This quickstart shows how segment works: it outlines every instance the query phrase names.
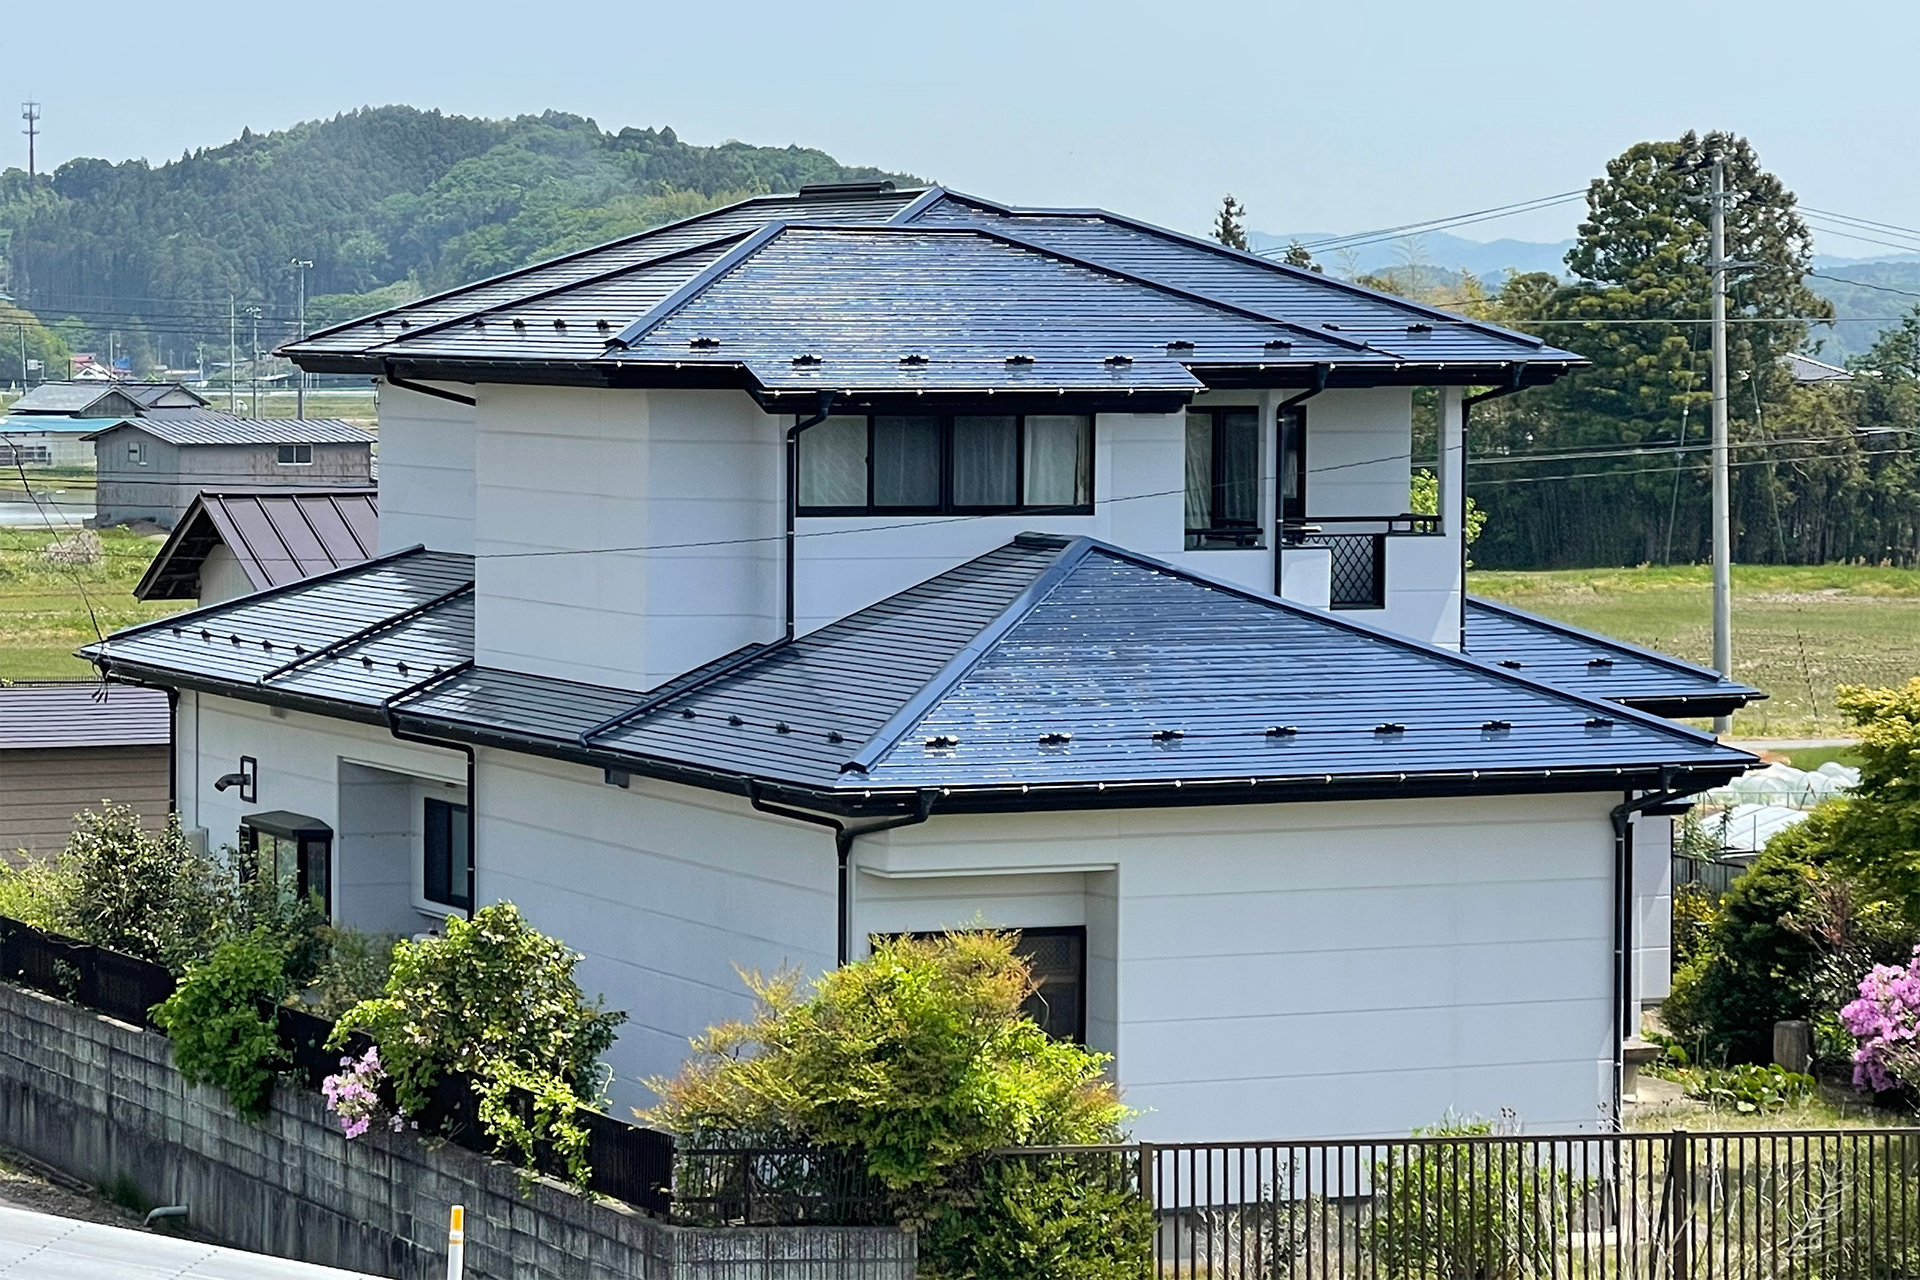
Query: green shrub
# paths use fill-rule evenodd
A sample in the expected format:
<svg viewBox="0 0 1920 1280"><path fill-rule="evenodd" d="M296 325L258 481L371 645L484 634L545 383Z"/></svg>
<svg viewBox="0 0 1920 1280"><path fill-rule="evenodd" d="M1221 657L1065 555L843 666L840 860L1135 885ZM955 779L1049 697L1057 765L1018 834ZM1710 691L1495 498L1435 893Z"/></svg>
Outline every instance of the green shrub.
<svg viewBox="0 0 1920 1280"><path fill-rule="evenodd" d="M1497 1144L1463 1142L1393 1148L1388 1159L1374 1163L1372 1174L1377 1210L1367 1226L1376 1260L1390 1276L1435 1277L1444 1280L1500 1280L1545 1274L1553 1269L1559 1244L1573 1226L1569 1216L1585 1194L1585 1183L1564 1172L1540 1169L1526 1160L1504 1160ZM1494 1133L1491 1123L1451 1122L1414 1134L1421 1138L1473 1138Z"/></svg>
<svg viewBox="0 0 1920 1280"><path fill-rule="evenodd" d="M1687 1096L1742 1114L1771 1114L1815 1095L1817 1085L1811 1076L1789 1071L1777 1065L1743 1064L1726 1068L1691 1068L1677 1074Z"/></svg>
<svg viewBox="0 0 1920 1280"><path fill-rule="evenodd" d="M524 1163L532 1163L538 1142L552 1142L567 1161L574 1181L584 1183L586 1132L573 1117L576 1109L597 1101L604 1086L599 1061L626 1015L587 1001L572 972L582 957L528 925L511 902L481 908L470 921L448 919L445 936L396 943L383 995L354 1004L338 1021L331 1043L337 1047L356 1029L374 1039L402 1110L413 1114L423 1107L436 1080L450 1071L467 1075L479 1082L482 1124L496 1141L518 1150ZM529 1089L536 1096L534 1123L527 1125L508 1103L513 1087Z"/></svg>
<svg viewBox="0 0 1920 1280"><path fill-rule="evenodd" d="M1675 888L1672 899L1671 952L1674 969L1683 968L1707 949L1717 913L1713 897L1699 884L1685 884Z"/></svg>
<svg viewBox="0 0 1920 1280"><path fill-rule="evenodd" d="M55 862L28 856L22 851L21 862L11 865L0 861L0 915L10 918L43 930L55 931L64 920L64 909L69 893Z"/></svg>
<svg viewBox="0 0 1920 1280"><path fill-rule="evenodd" d="M163 965L177 975L211 952L233 907L230 881L219 866L192 852L174 816L157 833L145 830L133 808L104 802L100 809L82 811L55 869L54 879L61 891L53 928L83 941Z"/></svg>
<svg viewBox="0 0 1920 1280"><path fill-rule="evenodd" d="M318 1017L335 1021L360 1002L384 995L396 940L392 935L367 933L348 927L330 927L321 935L326 952L312 981L299 993L301 1006Z"/></svg>
<svg viewBox="0 0 1920 1280"><path fill-rule="evenodd" d="M222 1089L241 1114L256 1118L265 1112L276 1068L285 1061L273 1019L263 1012L288 992L284 942L263 931L222 942L208 959L190 969L171 997L153 1009L154 1021L166 1031L172 1041L176 1066L190 1083L211 1085Z"/></svg>
<svg viewBox="0 0 1920 1280"><path fill-rule="evenodd" d="M929 1277L1138 1275L1146 1256L1133 1257L1128 1235L1107 1239L1119 1203L1064 1165L1021 1173L1016 1166L988 1172L987 1153L1001 1147L1118 1142L1127 1112L1104 1073L1107 1057L1049 1037L1021 1011L1034 982L1010 935L967 931L929 940L902 938L881 943L867 960L841 967L806 989L796 973L747 977L758 1004L750 1020L717 1026L695 1042L695 1053L676 1079L650 1082L664 1101L644 1116L698 1143L725 1145L800 1142L857 1156L886 1189L895 1220L922 1230L922 1272ZM1109 1262L1067 1260L1064 1242L1097 1237L1107 1241Z"/></svg>
<svg viewBox="0 0 1920 1280"><path fill-rule="evenodd" d="M1144 1280L1150 1273L1156 1214L1134 1178L1114 1179L1112 1166L1092 1167L1087 1157L1061 1156L988 1160L978 1169L970 1196L933 1218L920 1234L919 1249L927 1274L981 1280Z"/></svg>

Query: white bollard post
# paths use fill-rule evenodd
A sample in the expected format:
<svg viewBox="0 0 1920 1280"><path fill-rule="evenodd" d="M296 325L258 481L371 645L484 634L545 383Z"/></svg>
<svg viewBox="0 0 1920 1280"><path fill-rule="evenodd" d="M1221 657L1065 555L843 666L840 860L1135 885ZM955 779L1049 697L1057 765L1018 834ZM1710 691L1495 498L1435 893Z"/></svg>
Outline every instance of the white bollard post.
<svg viewBox="0 0 1920 1280"><path fill-rule="evenodd" d="M447 1280L463 1280L464 1266L464 1205L453 1205L451 1209L448 1242Z"/></svg>

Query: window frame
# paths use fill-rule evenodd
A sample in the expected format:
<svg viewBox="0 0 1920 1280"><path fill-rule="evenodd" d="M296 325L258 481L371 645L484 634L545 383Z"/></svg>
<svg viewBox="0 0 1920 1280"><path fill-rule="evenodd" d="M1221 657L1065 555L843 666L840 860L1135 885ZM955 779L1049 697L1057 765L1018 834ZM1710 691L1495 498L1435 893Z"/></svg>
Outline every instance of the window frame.
<svg viewBox="0 0 1920 1280"><path fill-rule="evenodd" d="M804 451L798 452L794 488L797 517L987 515L1016 514L1092 515L1097 501L1097 454L1094 447L1097 413L994 413L990 406L973 412L873 414L834 414L835 418L863 418L866 425L866 501L864 505L807 506L800 503L797 495L804 490L797 469L803 463ZM1027 504L1023 500L1010 504L959 504L953 501L955 418L1010 417L1015 421L1014 458L1015 470L1014 491L1024 499L1027 479L1027 424L1029 418L1075 417L1084 421L1087 456L1087 502L1076 504ZM938 424L940 470L937 503L894 506L875 503L875 465L876 419L882 417L934 418Z"/></svg>
<svg viewBox="0 0 1920 1280"><path fill-rule="evenodd" d="M422 800L422 841L420 849L420 898L431 910L452 913L471 913L473 909L473 858L472 815L470 805L434 796L424 796ZM433 896L433 878L430 868L433 851L435 805L446 812L448 850L447 882L449 886L446 899ZM467 892L464 899L455 896L451 887L453 866L452 813L455 809L467 816L465 862Z"/></svg>
<svg viewBox="0 0 1920 1280"><path fill-rule="evenodd" d="M144 442L136 439L127 441L128 462L132 465L143 467L149 465L144 446Z"/></svg>
<svg viewBox="0 0 1920 1280"><path fill-rule="evenodd" d="M1083 1046L1087 1044L1087 1029L1088 989L1090 965L1087 943L1087 928L1083 925L1072 926L992 927L992 931L1015 934L1020 941L1027 938L1070 937L1078 942L1078 969L1076 999L1072 1011L1073 1033L1059 1038ZM975 930L909 930L873 934L869 944L902 936L923 941L940 939L950 932L971 932ZM1041 996L1037 987L1030 1000ZM1016 954L1022 954L1018 940L1015 947Z"/></svg>
<svg viewBox="0 0 1920 1280"><path fill-rule="evenodd" d="M1262 483L1263 413L1260 405L1188 406L1185 416L1204 415L1211 420L1211 496L1212 524L1207 530L1196 530L1185 525L1184 449L1185 436L1183 431L1183 549L1191 551L1267 550L1268 536L1261 510L1265 500ZM1221 493L1228 482L1222 476L1223 461L1228 451L1222 448L1223 419L1230 414L1251 414L1254 421L1255 464L1252 480L1255 513L1243 525L1221 525L1217 510ZM1226 537L1229 530L1241 541L1227 541Z"/></svg>
<svg viewBox="0 0 1920 1280"><path fill-rule="evenodd" d="M263 872L261 837L291 841L295 846L294 890L301 896L318 897L321 913L330 921L333 911L334 863L332 830L316 820L312 824L290 832L284 832L269 825L257 825L253 819L266 815L249 815L242 818L239 833L242 854L241 874L250 880ZM277 884L278 878L277 862L271 871Z"/></svg>
<svg viewBox="0 0 1920 1280"><path fill-rule="evenodd" d="M284 443L276 445L276 466L310 466L313 462L311 443ZM299 455L304 451L306 456L303 458Z"/></svg>

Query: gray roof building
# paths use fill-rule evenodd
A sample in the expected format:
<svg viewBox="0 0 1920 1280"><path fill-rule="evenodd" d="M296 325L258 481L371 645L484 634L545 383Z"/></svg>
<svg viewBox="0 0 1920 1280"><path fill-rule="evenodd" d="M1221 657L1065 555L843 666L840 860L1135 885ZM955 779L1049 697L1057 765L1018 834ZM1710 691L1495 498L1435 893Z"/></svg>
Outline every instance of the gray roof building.
<svg viewBox="0 0 1920 1280"><path fill-rule="evenodd" d="M117 382L71 381L44 383L29 390L13 403L9 411L14 414L67 416L84 418L135 415L161 408L201 408L209 402L179 382Z"/></svg>
<svg viewBox="0 0 1920 1280"><path fill-rule="evenodd" d="M140 600L191 599L213 603L365 561L376 552L378 519L377 489L351 489L243 490L199 493L133 592Z"/></svg>
<svg viewBox="0 0 1920 1280"><path fill-rule="evenodd" d="M0 856L23 850L35 856L49 856L64 846L76 813L107 800L132 806L150 826L164 822L168 813L170 720L168 696L164 690L90 683L0 686Z"/></svg>

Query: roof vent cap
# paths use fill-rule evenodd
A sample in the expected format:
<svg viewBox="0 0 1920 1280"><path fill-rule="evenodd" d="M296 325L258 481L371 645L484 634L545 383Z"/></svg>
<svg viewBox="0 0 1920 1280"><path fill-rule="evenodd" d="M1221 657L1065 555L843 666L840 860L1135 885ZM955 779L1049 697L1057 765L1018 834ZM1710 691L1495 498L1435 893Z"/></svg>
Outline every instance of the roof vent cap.
<svg viewBox="0 0 1920 1280"><path fill-rule="evenodd" d="M1290 738L1298 735L1297 727L1290 725L1276 725L1268 727L1265 731L1265 736L1271 739Z"/></svg>
<svg viewBox="0 0 1920 1280"><path fill-rule="evenodd" d="M1386 722L1376 726L1373 732L1380 735L1397 735L1405 733L1406 725L1396 722Z"/></svg>
<svg viewBox="0 0 1920 1280"><path fill-rule="evenodd" d="M610 322L606 318L601 318L596 321L595 325L596 329L602 332L608 332L611 328Z"/></svg>
<svg viewBox="0 0 1920 1280"><path fill-rule="evenodd" d="M1134 362L1132 357L1124 354L1114 354L1106 358L1104 362L1108 367L1117 368L1131 366Z"/></svg>
<svg viewBox="0 0 1920 1280"><path fill-rule="evenodd" d="M1168 351L1191 351L1195 349L1195 343L1185 340L1175 340L1166 344Z"/></svg>
<svg viewBox="0 0 1920 1280"><path fill-rule="evenodd" d="M728 716L728 723L730 727L740 727L744 725L744 721L738 714L733 714Z"/></svg>
<svg viewBox="0 0 1920 1280"><path fill-rule="evenodd" d="M1041 734L1037 740L1040 746L1064 746L1071 742L1073 734L1067 731L1049 731Z"/></svg>
<svg viewBox="0 0 1920 1280"><path fill-rule="evenodd" d="M804 353L793 357L791 362L794 367L816 367L822 364L822 360L818 355Z"/></svg>
<svg viewBox="0 0 1920 1280"><path fill-rule="evenodd" d="M1291 348L1293 344L1290 338L1277 338L1267 341L1264 345L1266 350L1286 350Z"/></svg>
<svg viewBox="0 0 1920 1280"><path fill-rule="evenodd" d="M471 322L474 329L484 329L486 325L485 319L481 317L477 317Z"/></svg>
<svg viewBox="0 0 1920 1280"><path fill-rule="evenodd" d="M1596 716L1585 720L1585 728L1592 730L1610 729L1616 723L1611 718Z"/></svg>
<svg viewBox="0 0 1920 1280"><path fill-rule="evenodd" d="M261 642L262 651L271 652L274 647L270 640L263 639Z"/></svg>
<svg viewBox="0 0 1920 1280"><path fill-rule="evenodd" d="M364 669L371 669L374 665L372 657L363 656L361 660Z"/></svg>
<svg viewBox="0 0 1920 1280"><path fill-rule="evenodd" d="M682 708L680 712L681 719L691 720L696 718L696 713L690 708Z"/></svg>
<svg viewBox="0 0 1920 1280"><path fill-rule="evenodd" d="M1410 334L1425 334L1432 333L1434 328L1432 324L1424 322L1418 322L1407 325L1407 332Z"/></svg>
<svg viewBox="0 0 1920 1280"><path fill-rule="evenodd" d="M566 323L564 319L559 317L555 317L552 322L553 328L557 331L565 331L566 327Z"/></svg>
<svg viewBox="0 0 1920 1280"><path fill-rule="evenodd" d="M791 732L790 726L785 721L776 721L773 726L775 732L781 734L787 734Z"/></svg>
<svg viewBox="0 0 1920 1280"><path fill-rule="evenodd" d="M1161 729L1153 732L1151 738L1155 743L1170 744L1178 741L1184 738L1184 730L1178 729Z"/></svg>
<svg viewBox="0 0 1920 1280"><path fill-rule="evenodd" d="M832 744L841 744L845 742L844 736L838 730L830 730L826 736L826 740Z"/></svg>
<svg viewBox="0 0 1920 1280"><path fill-rule="evenodd" d="M1504 668L1517 670L1522 668L1524 664L1518 660L1512 659L1506 659L1500 661L1498 665Z"/></svg>
<svg viewBox="0 0 1920 1280"><path fill-rule="evenodd" d="M404 675L408 674L409 668L407 664L403 661L398 661L395 665L397 673Z"/></svg>
<svg viewBox="0 0 1920 1280"><path fill-rule="evenodd" d="M717 349L721 344L717 338L703 336L691 339L688 344L690 349L701 350Z"/></svg>
<svg viewBox="0 0 1920 1280"><path fill-rule="evenodd" d="M517 317L512 320L512 327L517 331L524 331L526 327L525 319Z"/></svg>
<svg viewBox="0 0 1920 1280"><path fill-rule="evenodd" d="M1590 668L1609 668L1615 665L1613 658L1602 656L1598 656L1589 660L1587 664Z"/></svg>
<svg viewBox="0 0 1920 1280"><path fill-rule="evenodd" d="M928 357L922 354L915 353L900 356L899 364L910 366L925 366L928 362Z"/></svg>
<svg viewBox="0 0 1920 1280"><path fill-rule="evenodd" d="M412 327L410 320L402 318L399 322L400 327L403 329L407 329Z"/></svg>
<svg viewBox="0 0 1920 1280"><path fill-rule="evenodd" d="M1329 330L1339 331L1342 327L1340 324L1334 322L1322 322L1322 327Z"/></svg>
<svg viewBox="0 0 1920 1280"><path fill-rule="evenodd" d="M1510 722L1504 720L1492 719L1483 723L1481 727L1483 732L1490 733L1503 733L1511 730L1512 726Z"/></svg>
<svg viewBox="0 0 1920 1280"><path fill-rule="evenodd" d="M1033 356L1025 354L1014 354L1006 357L1005 363L1010 366L1032 366L1035 362Z"/></svg>
<svg viewBox="0 0 1920 1280"><path fill-rule="evenodd" d="M924 748L929 751L944 750L950 750L957 747L959 741L956 736L947 734L938 734L927 737L924 741Z"/></svg>

